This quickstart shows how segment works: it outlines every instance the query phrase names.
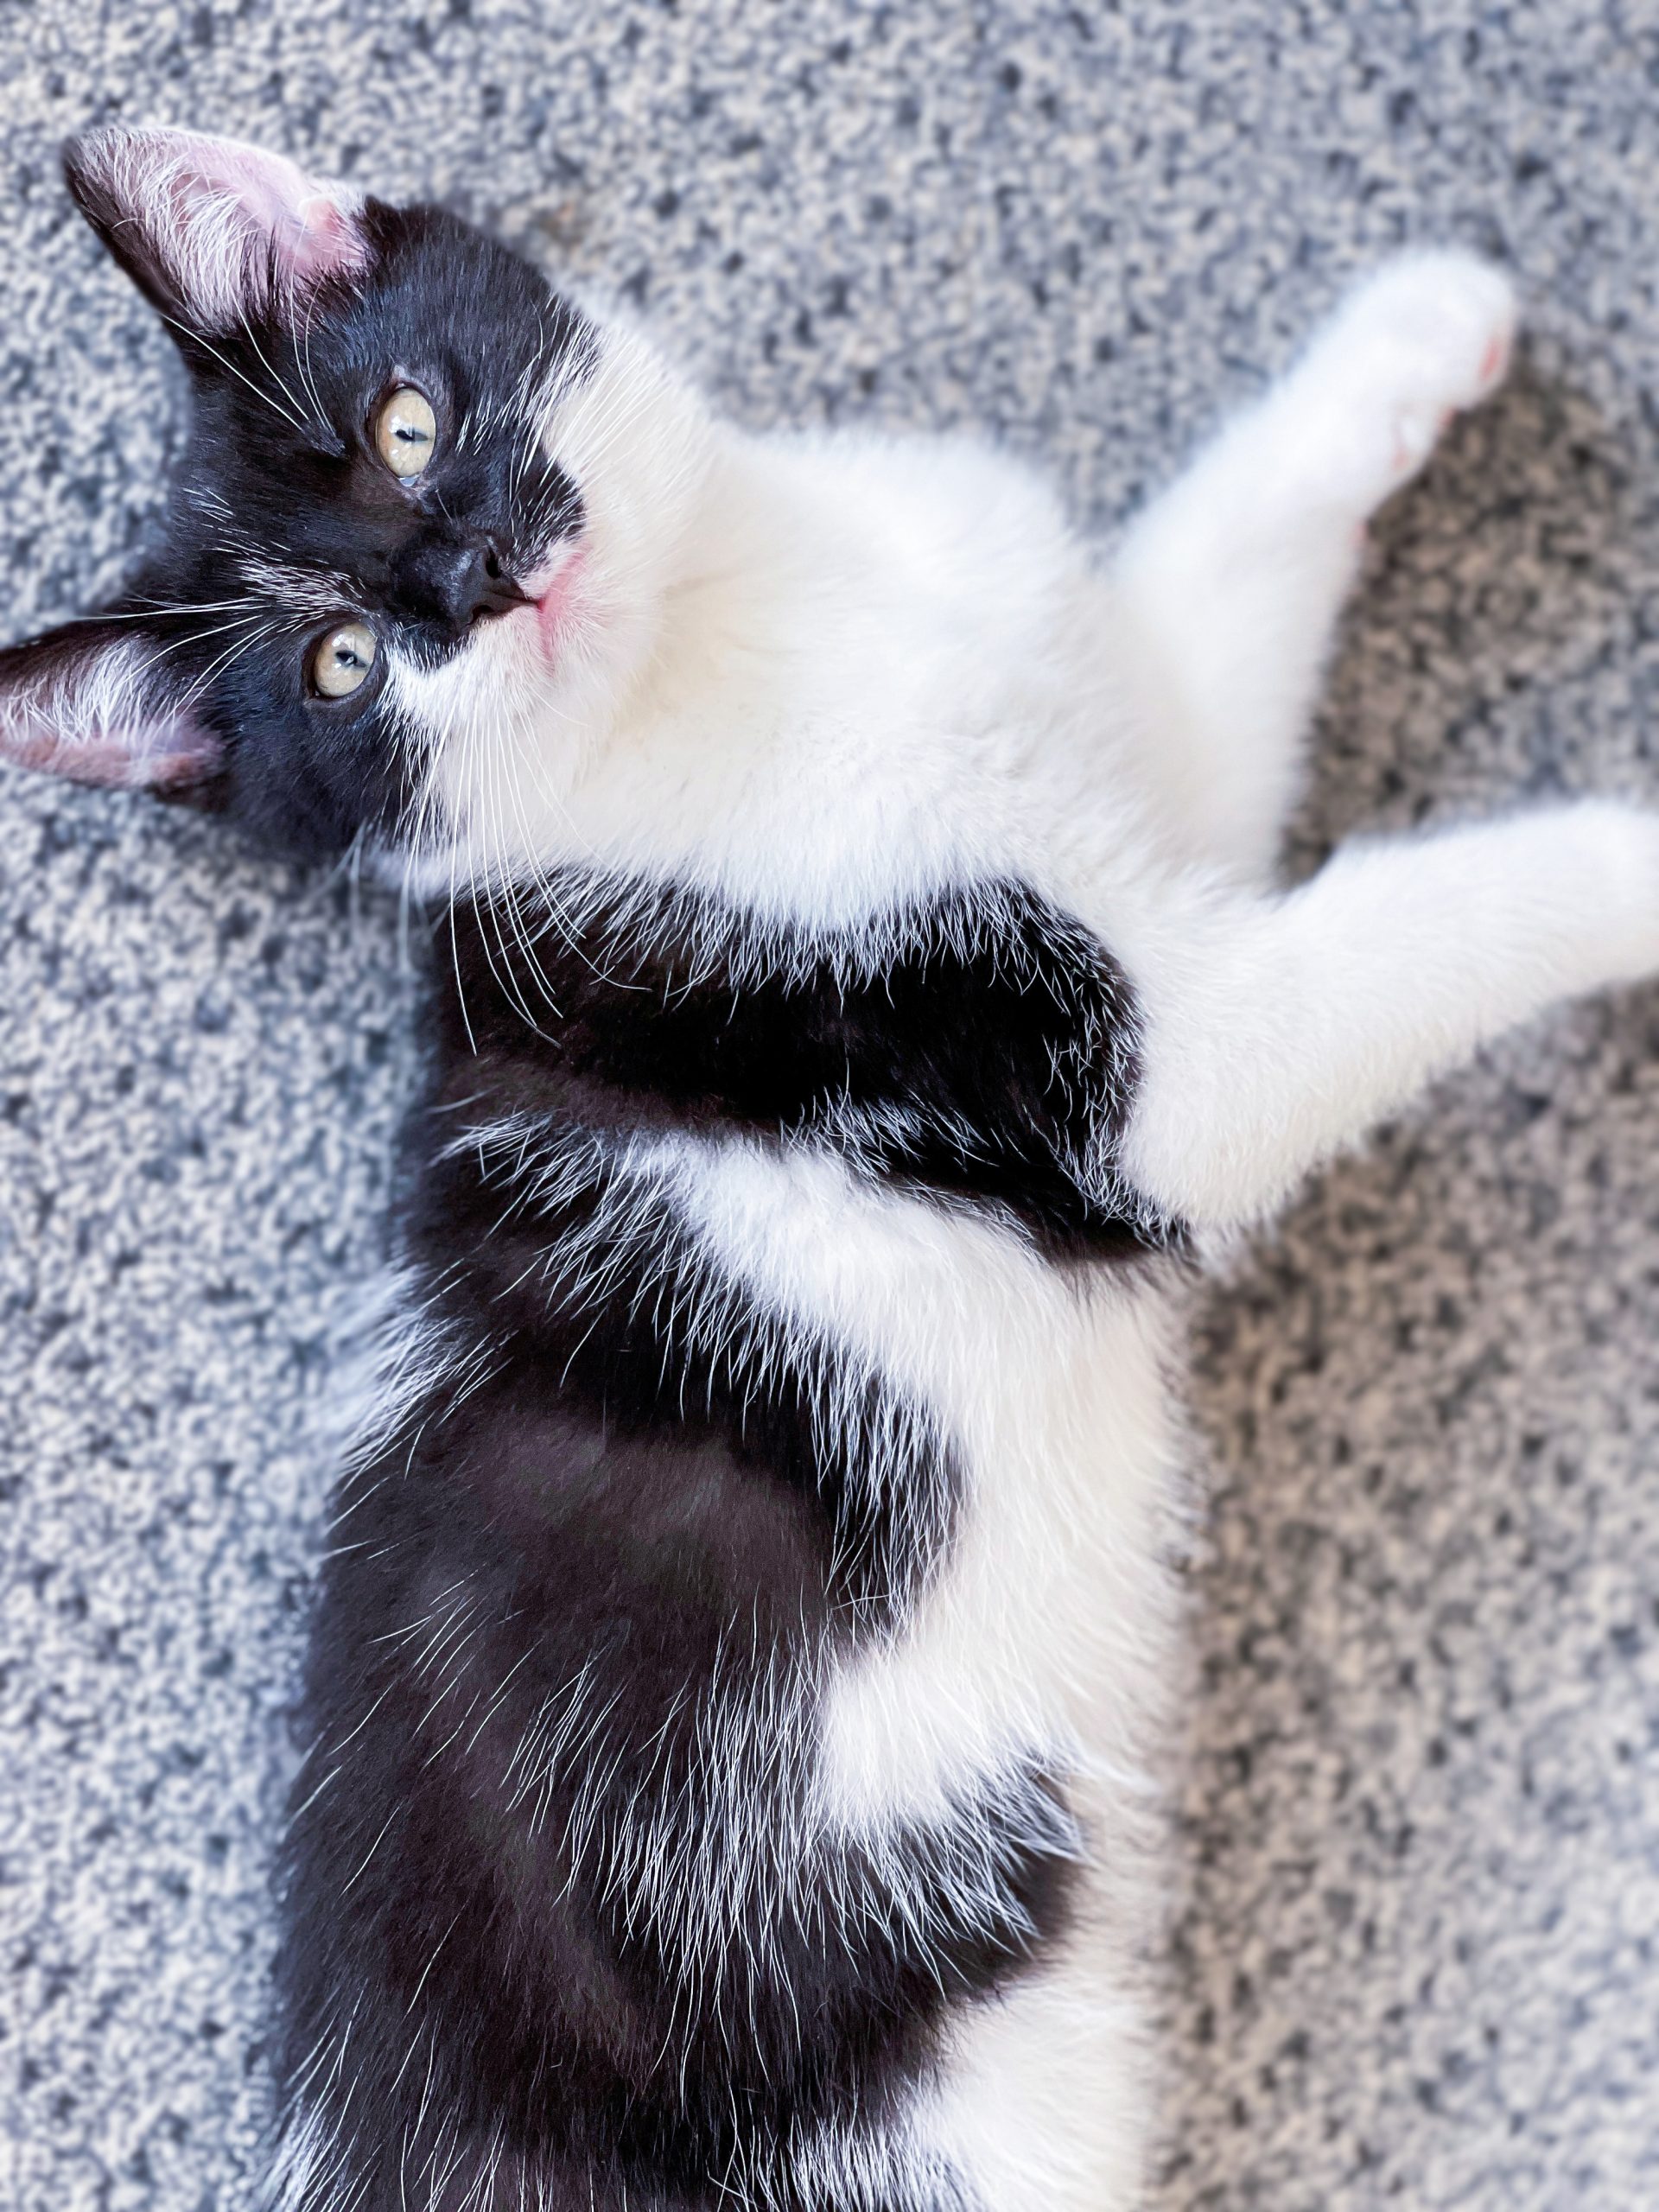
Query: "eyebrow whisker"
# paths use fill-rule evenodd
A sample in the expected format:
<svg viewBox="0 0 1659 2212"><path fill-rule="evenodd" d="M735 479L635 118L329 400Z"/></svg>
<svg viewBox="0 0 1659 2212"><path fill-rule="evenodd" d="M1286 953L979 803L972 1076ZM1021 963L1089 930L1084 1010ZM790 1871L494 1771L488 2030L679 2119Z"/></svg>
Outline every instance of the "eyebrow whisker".
<svg viewBox="0 0 1659 2212"><path fill-rule="evenodd" d="M193 343L199 345L224 368L235 377L252 393L304 436L308 434L306 423L246 375L197 331L163 314L162 319Z"/></svg>

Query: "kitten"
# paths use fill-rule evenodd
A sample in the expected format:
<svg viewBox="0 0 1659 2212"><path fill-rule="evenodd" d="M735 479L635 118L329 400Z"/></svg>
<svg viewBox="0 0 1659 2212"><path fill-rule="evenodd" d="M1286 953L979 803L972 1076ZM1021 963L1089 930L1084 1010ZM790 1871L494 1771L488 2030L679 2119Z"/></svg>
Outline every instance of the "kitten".
<svg viewBox="0 0 1659 2212"><path fill-rule="evenodd" d="M219 809L264 843L318 857L357 849L432 904L441 957L429 1097L410 1129L401 1255L316 1611L308 1689L315 1738L288 1836L275 2204L290 2212L761 2206L784 2212L1120 2208L1136 2202L1153 2119L1139 1959L1153 1902L1142 1759L1166 1669L1181 1425L1168 1388L1182 1257L1274 1207L1301 1174L1484 1039L1561 996L1659 969L1659 822L1620 804L1558 805L1432 836L1354 845L1288 893L1271 875L1313 694L1369 513L1504 371L1514 312L1504 279L1456 252L1402 259L1358 290L1295 367L1098 562L1027 474L972 446L842 434L752 438L720 423L656 353L445 213L391 207L251 149L177 132L113 130L70 149L74 196L175 334L194 384L194 425L158 550L117 607L0 654L0 746L18 762Z"/></svg>

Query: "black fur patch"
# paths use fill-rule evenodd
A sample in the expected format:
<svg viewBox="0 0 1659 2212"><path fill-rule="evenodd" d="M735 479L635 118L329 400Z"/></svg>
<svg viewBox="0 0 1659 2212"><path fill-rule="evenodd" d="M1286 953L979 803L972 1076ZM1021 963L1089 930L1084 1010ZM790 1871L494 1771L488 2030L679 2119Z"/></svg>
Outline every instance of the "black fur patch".
<svg viewBox="0 0 1659 2212"><path fill-rule="evenodd" d="M486 1071L524 1058L531 1031L543 1033L533 1079L537 1107L610 1128L664 1120L702 1130L734 1128L835 1147L870 1174L1014 1217L1058 1256L1144 1255L1179 1243L1179 1227L1152 1215L1115 1177L1114 1155L1137 1073L1135 1012L1128 982L1108 952L1078 925L1018 882L976 886L894 918L864 940L773 942L751 918L717 901L553 883L556 926L491 906L461 906L448 922L455 988L448 1001L448 1049L478 1052Z"/></svg>
<svg viewBox="0 0 1659 2212"><path fill-rule="evenodd" d="M371 2205L425 2201L423 2176L459 2150L470 2182L491 2142L557 2204L708 2204L747 2175L790 2202L790 2153L827 2122L878 2123L925 2061L946 2004L1014 1974L1061 1922L1071 1857L1069 1824L1046 1777L1029 1770L999 1776L937 1828L902 1832L889 1859L815 1833L808 1816L813 1705L830 1659L885 1619L883 1560L897 1535L865 1489L867 1437L893 1416L918 1502L905 1533L925 1560L942 1536L952 1489L946 1452L925 1424L873 1403L847 1425L814 1418L828 1377L810 1354L763 1363L690 1349L664 1322L708 1294L671 1221L653 1213L569 1256L619 1198L604 1167L544 1217L531 1201L496 1229L500 1198L463 1152L435 1208L467 1265L442 1303L461 1356L486 1343L487 1380L440 1387L412 1408L402 1438L359 1480L314 1630L309 1704L320 1739L291 1840L286 2071L308 2109L321 2108Z"/></svg>

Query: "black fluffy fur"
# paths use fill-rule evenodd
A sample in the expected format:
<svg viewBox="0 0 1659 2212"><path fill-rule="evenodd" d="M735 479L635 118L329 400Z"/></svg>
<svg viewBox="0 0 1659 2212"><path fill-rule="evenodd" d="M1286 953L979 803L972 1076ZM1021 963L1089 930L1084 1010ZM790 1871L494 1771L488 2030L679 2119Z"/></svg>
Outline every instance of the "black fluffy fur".
<svg viewBox="0 0 1659 2212"><path fill-rule="evenodd" d="M750 918L715 899L581 884L552 899L588 918L529 931L529 958L518 937L526 916L467 903L450 924L457 987L448 1008L449 1046L517 1055L527 1028L540 1032L559 1111L629 1121L644 1110L696 1127L721 1125L835 1143L878 1175L1010 1215L1052 1249L1092 1259L1167 1249L1172 1225L1149 1218L1109 1175L1111 1155L1137 1070L1128 979L1089 933L1021 885L1009 881L951 894L855 944L772 944Z"/></svg>

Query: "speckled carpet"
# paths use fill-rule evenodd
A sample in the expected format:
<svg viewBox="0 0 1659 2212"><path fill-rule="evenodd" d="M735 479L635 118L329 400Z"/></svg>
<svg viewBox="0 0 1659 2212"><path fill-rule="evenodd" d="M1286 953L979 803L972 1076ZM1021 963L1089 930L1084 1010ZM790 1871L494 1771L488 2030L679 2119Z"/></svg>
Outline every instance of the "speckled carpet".
<svg viewBox="0 0 1659 2212"><path fill-rule="evenodd" d="M1521 786L1659 790L1649 741L1659 667L1659 35L1652 11L1608 0L741 0L155 4L14 0L0 12L0 365L8 634L80 608L111 584L154 514L179 408L162 335L73 216L55 169L60 137L111 112L261 137L325 168L471 206L546 263L634 295L743 418L979 424L1059 472L1081 509L1109 526L1288 350L1349 275L1404 238L1462 238L1504 256L1527 291L1532 335L1514 385L1385 519L1329 696L1300 860L1344 830L1487 805ZM1186 1742L1176 1746L1168 2137L1158 2210L1637 2212L1659 2202L1659 1007L1652 993L1572 1012L1513 1041L1314 1190L1199 1307L1197 1419L1215 1502L1192 1576L1196 1654ZM268 1859L290 1753L284 1725L327 1487L327 1312L377 1253L391 1129L410 1085L417 985L380 899L256 863L192 819L0 773L0 2204L20 2212L227 2212L248 2205L260 2114Z"/></svg>

